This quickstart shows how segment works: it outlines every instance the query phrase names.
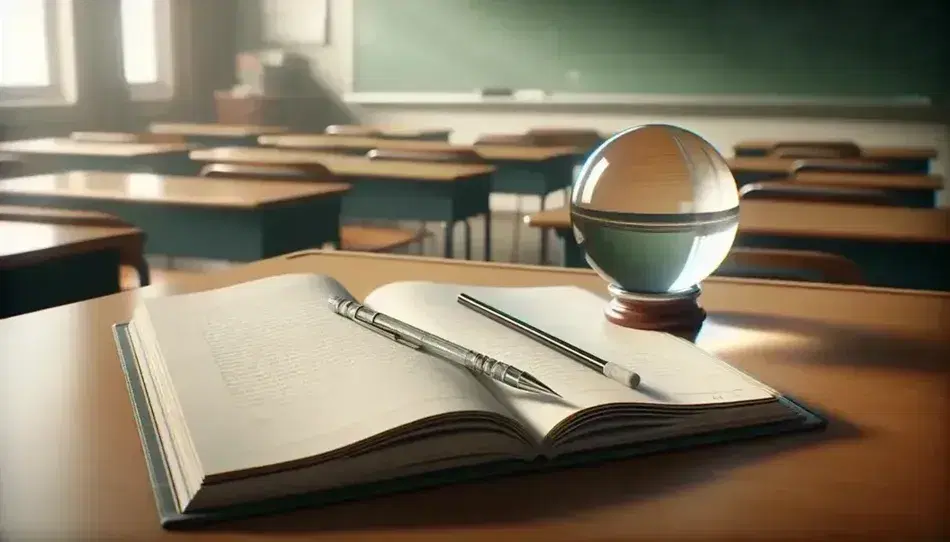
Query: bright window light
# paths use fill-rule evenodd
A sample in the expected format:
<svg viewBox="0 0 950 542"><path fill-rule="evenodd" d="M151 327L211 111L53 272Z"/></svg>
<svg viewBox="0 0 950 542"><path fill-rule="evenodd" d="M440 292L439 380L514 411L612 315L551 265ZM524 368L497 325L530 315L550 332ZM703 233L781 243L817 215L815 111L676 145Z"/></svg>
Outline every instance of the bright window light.
<svg viewBox="0 0 950 542"><path fill-rule="evenodd" d="M133 85L142 84L151 84L159 81L159 52L157 36L157 0L121 0L121 18L124 74L126 82Z"/></svg>
<svg viewBox="0 0 950 542"><path fill-rule="evenodd" d="M41 0L0 0L0 87L16 88L45 87L51 85L50 53L48 45L47 11L49 4Z"/></svg>

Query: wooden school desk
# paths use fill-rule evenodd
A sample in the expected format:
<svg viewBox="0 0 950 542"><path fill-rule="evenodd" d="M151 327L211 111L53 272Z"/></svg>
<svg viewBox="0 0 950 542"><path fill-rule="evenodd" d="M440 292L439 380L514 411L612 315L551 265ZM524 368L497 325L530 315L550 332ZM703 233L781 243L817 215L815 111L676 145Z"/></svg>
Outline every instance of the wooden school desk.
<svg viewBox="0 0 950 542"><path fill-rule="evenodd" d="M868 282L875 285L921 289L950 290L950 211L943 209L920 209L815 203L748 200L741 203L739 234L734 246L746 246L824 251L845 256L859 264ZM554 230L563 241L565 267L588 267L583 252L576 242L570 224L569 211L567 207L537 213L528 217L527 222L530 226Z"/></svg>
<svg viewBox="0 0 950 542"><path fill-rule="evenodd" d="M832 172L810 171L796 172L793 177L791 170L800 159L784 158L772 158L739 157L728 160L728 164L740 187L750 183L771 180L787 179L809 184L853 188L871 188L884 190L893 195L896 204L912 207L935 207L936 192L943 188L943 180L940 176L909 172L868 173L860 172ZM820 160L823 163L848 165L861 163L861 160L847 159Z"/></svg>
<svg viewBox="0 0 950 542"><path fill-rule="evenodd" d="M132 225L113 215L95 211L83 211L68 209L28 206L0 205L0 221L17 222L27 222L56 225L122 228L132 228ZM121 250L120 262L128 275L135 274L138 286L149 286L151 279L150 268L143 254L144 234L139 243L130 245Z"/></svg>
<svg viewBox="0 0 950 542"><path fill-rule="evenodd" d="M15 155L28 164L35 164L45 172L54 172L78 170L94 170L187 175L197 173L196 165L187 158L189 146L180 144L124 143L98 143L74 141L68 138L46 138L41 139L0 142L0 151Z"/></svg>
<svg viewBox="0 0 950 542"><path fill-rule="evenodd" d="M454 251L453 232L455 223L461 221L466 233L465 258L471 259L471 242L469 218L479 215L484 215L484 258L490 259L491 219L489 205L493 168L486 165L377 160L340 154L269 148L232 148L197 149L189 155L198 162L221 163L291 165L306 168L307 164L320 164L331 170L334 174L353 184L353 188L344 199L342 215L347 218L444 222L446 226L443 256L451 257Z"/></svg>
<svg viewBox="0 0 950 542"><path fill-rule="evenodd" d="M464 149L473 151L496 168L492 176L492 192L538 196L543 210L546 195L571 187L573 180L573 172L579 156L588 152L590 148L562 145L553 147L525 145L457 145L441 141L390 140L375 138L320 135L286 134L287 135L262 136L259 140L261 144L287 148L348 152L362 155L373 149L416 151L444 151ZM546 238L542 236L541 259L546 261L547 247Z"/></svg>
<svg viewBox="0 0 950 542"><path fill-rule="evenodd" d="M571 268L588 268L584 253L576 241L571 226L569 207L543 210L525 217L525 223L532 227L537 228L543 231L553 230L562 241L563 251L563 258L562 265Z"/></svg>
<svg viewBox="0 0 950 542"><path fill-rule="evenodd" d="M473 150L487 162L517 162L536 163L563 156L571 156L581 152L579 147L565 146L548 147L529 145L462 145L441 141L435 141L343 136L320 134L279 134L262 136L258 140L261 145L283 148L319 151L328 150L364 155L370 150L377 149L415 151L434 151Z"/></svg>
<svg viewBox="0 0 950 542"><path fill-rule="evenodd" d="M149 127L150 132L160 134L178 135L183 136L191 143L203 146L227 146L231 145L250 146L257 146L257 138L269 134L277 134L288 131L286 127L208 123L152 123Z"/></svg>
<svg viewBox="0 0 950 542"><path fill-rule="evenodd" d="M120 265L122 252L142 252L143 234L137 228L102 225L98 226L84 226L40 222L41 218L9 220L0 218L0 318L7 317L120 292Z"/></svg>
<svg viewBox="0 0 950 542"><path fill-rule="evenodd" d="M251 261L306 248L320 247L325 243L339 243L341 197L350 186L339 183L309 183L236 180L96 172L71 172L59 174L24 177L0 181L0 200L13 204L100 211L114 215L144 230L147 235L146 251L151 254L237 261Z"/></svg>
<svg viewBox="0 0 950 542"><path fill-rule="evenodd" d="M708 279L701 300L711 315L698 340L700 346L830 417L826 431L774 437L637 458L574 469L450 486L229 523L196 532L162 532L110 325L128 320L138 298L217 287L277 273L313 272L334 275L358 298L390 281L417 280L499 286L577 285L603 295L604 283L593 271L332 252L277 258L0 322L0 430L5 448L0 457L0 531L6 540L177 540L182 541L421 540L549 542L572 541L773 540L858 539L937 540L947 537L946 508L950 499L950 467L946 460L950 438L950 352L945 333L950 302L948 295L737 279Z"/></svg>
<svg viewBox="0 0 950 542"><path fill-rule="evenodd" d="M443 128L417 128L401 126L373 125L336 125L337 129L342 130L342 133L330 134L342 137L361 136L372 136L389 139L428 141L447 141L451 134L452 130ZM328 131L334 127L327 127Z"/></svg>
<svg viewBox="0 0 950 542"><path fill-rule="evenodd" d="M877 160L893 163L896 168L925 174L929 169L929 162L937 157L937 152L934 148L912 147L860 147L862 158ZM769 155L777 144L793 144L794 142L760 140L740 142L733 147L736 157L764 157ZM822 141L814 141L813 144L820 144Z"/></svg>
<svg viewBox="0 0 950 542"><path fill-rule="evenodd" d="M861 267L865 279L869 285L905 288L950 291L950 209L919 209L839 204L768 201L745 201L740 204L740 228L734 246L811 250L836 254L849 258Z"/></svg>

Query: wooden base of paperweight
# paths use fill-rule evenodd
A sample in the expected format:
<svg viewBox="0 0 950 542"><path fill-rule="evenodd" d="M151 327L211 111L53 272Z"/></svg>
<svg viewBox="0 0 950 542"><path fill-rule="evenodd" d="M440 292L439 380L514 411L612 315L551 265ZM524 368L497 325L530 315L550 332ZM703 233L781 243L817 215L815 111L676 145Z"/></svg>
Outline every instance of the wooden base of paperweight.
<svg viewBox="0 0 950 542"><path fill-rule="evenodd" d="M609 285L608 290L612 298L605 308L605 317L613 324L624 327L646 330L667 332L685 339L694 342L706 317L706 312L698 304L699 286L685 292L674 294L644 294L628 292L615 285Z"/></svg>

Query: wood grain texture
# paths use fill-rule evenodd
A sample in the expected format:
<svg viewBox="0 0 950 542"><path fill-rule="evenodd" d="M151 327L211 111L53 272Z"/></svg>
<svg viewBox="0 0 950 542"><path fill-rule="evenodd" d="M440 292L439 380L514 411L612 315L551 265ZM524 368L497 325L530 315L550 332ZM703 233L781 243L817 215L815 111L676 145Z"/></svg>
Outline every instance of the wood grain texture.
<svg viewBox="0 0 950 542"><path fill-rule="evenodd" d="M473 165L381 160L372 160L365 157L295 150L264 148L223 147L219 148L194 150L189 154L192 160L213 163L230 163L305 166L309 164L317 164L325 166L338 176L356 178L365 177L403 179L423 181L448 182L492 173L495 168L485 165Z"/></svg>
<svg viewBox="0 0 950 542"><path fill-rule="evenodd" d="M349 185L344 183L318 183L283 181L164 176L151 174L77 171L73 172L0 180L0 198L4 194L33 195L50 196L60 198L121 200L153 203L157 205L186 205L237 208L252 208L272 204L341 193L349 190Z"/></svg>
<svg viewBox="0 0 950 542"><path fill-rule="evenodd" d="M591 271L331 252L304 254L271 260L0 321L0 473L0 514L5 541L33 539L262 541L451 540L455 541L702 540L706 541L851 539L938 540L948 536L950 366L945 331L950 310L950 297L887 290L730 279L708 279L700 302L711 314L699 338L700 345L779 389L827 413L831 424L825 432L781 437L618 461L593 467L452 486L228 524L201 532L164 533L159 527L141 448L109 325L127 320L139 298L210 288L277 273L316 272L338 276L359 299L384 282L403 280L431 280L484 285L531 286L572 284L603 294L604 282Z"/></svg>
<svg viewBox="0 0 950 542"><path fill-rule="evenodd" d="M278 126L245 125L235 124L201 123L152 123L149 127L149 131L158 134L168 134L190 136L237 137L261 136L267 134L275 134L288 131L286 127Z"/></svg>
<svg viewBox="0 0 950 542"><path fill-rule="evenodd" d="M884 241L950 243L950 209L925 209L836 204L828 203L765 201L747 200L740 203L740 232L808 237L879 240ZM570 229L570 210L565 207L535 213L525 219L530 226L541 228Z"/></svg>
<svg viewBox="0 0 950 542"><path fill-rule="evenodd" d="M0 152L6 152L16 154L76 155L122 157L127 158L186 151L190 148L187 144L164 143L133 143L123 142L113 143L77 141L67 138L44 138L40 139L0 142Z"/></svg>
<svg viewBox="0 0 950 542"><path fill-rule="evenodd" d="M263 136L259 138L259 143L278 147L316 150L321 149L327 150L338 149L363 150L367 151L375 149L410 151L434 151L473 150L486 160L511 160L532 162L547 160L561 156L577 154L587 149L575 146L493 145L478 144L474 145L460 145L442 141L435 141L323 135L288 134L282 135Z"/></svg>

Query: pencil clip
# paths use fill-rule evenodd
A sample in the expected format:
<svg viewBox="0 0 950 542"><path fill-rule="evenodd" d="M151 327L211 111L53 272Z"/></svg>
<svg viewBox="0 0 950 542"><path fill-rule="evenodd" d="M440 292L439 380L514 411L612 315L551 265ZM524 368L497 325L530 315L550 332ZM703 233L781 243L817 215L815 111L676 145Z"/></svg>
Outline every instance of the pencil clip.
<svg viewBox="0 0 950 542"><path fill-rule="evenodd" d="M363 327L392 340L397 341L398 337L396 334L386 331L363 321L357 318L352 318L352 322L353 321L357 323Z"/></svg>
<svg viewBox="0 0 950 542"><path fill-rule="evenodd" d="M352 319L360 325L393 341L417 350L421 349L421 345L404 339L395 333L384 330L358 319Z"/></svg>

